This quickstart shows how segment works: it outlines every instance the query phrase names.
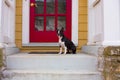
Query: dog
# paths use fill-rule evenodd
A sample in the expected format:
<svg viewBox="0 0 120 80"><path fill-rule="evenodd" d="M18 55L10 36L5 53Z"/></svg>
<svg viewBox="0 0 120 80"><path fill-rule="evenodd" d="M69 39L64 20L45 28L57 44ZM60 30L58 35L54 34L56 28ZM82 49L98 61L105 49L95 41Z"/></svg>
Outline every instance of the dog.
<svg viewBox="0 0 120 80"><path fill-rule="evenodd" d="M66 37L65 38L64 32L64 28L62 27L61 29L57 29L57 34L59 41L60 50L59 54L62 54L63 47L64 49L64 54L72 52L74 54L76 54L76 47L73 42Z"/></svg>

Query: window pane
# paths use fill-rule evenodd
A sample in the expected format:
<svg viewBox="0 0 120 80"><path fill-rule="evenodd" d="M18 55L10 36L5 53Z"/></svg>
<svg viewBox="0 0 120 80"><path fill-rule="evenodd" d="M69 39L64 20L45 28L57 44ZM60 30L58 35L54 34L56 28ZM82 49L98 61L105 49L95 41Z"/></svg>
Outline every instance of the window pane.
<svg viewBox="0 0 120 80"><path fill-rule="evenodd" d="M38 31L43 31L44 29L44 17L36 17L35 20L35 29Z"/></svg>
<svg viewBox="0 0 120 80"><path fill-rule="evenodd" d="M48 14L56 13L55 12L55 0L46 0L46 4L47 8L46 9Z"/></svg>
<svg viewBox="0 0 120 80"><path fill-rule="evenodd" d="M66 0L58 0L58 13L66 13Z"/></svg>
<svg viewBox="0 0 120 80"><path fill-rule="evenodd" d="M54 31L55 29L55 17L51 16L50 16L46 18L46 30L49 31Z"/></svg>
<svg viewBox="0 0 120 80"><path fill-rule="evenodd" d="M44 12L44 0L35 0L36 2L35 9L35 13L38 14L43 14Z"/></svg>
<svg viewBox="0 0 120 80"><path fill-rule="evenodd" d="M63 27L66 31L66 17L58 17L58 29L61 29Z"/></svg>

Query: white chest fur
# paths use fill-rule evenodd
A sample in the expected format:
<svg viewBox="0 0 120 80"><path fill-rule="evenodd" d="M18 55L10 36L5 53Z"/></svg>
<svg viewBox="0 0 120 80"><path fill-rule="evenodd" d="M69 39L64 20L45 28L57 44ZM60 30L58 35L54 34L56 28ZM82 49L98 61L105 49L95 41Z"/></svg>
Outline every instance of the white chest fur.
<svg viewBox="0 0 120 80"><path fill-rule="evenodd" d="M61 40L62 38L60 36L59 41L59 45L64 48L65 46L65 42L62 42Z"/></svg>
<svg viewBox="0 0 120 80"><path fill-rule="evenodd" d="M65 42L61 41L61 38L59 38L60 51L59 54L63 53L62 52L62 48L64 48L64 53L65 55L67 51L67 47L65 46Z"/></svg>

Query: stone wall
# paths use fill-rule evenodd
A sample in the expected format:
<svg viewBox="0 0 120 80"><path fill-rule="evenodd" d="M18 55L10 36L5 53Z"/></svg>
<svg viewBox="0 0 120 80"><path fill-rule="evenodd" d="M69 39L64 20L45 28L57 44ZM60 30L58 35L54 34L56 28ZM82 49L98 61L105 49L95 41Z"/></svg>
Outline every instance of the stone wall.
<svg viewBox="0 0 120 80"><path fill-rule="evenodd" d="M1 45L0 47L0 80L1 80L2 77L3 79L3 72L6 68L6 57L5 52L5 48L1 48Z"/></svg>
<svg viewBox="0 0 120 80"><path fill-rule="evenodd" d="M0 49L0 69L2 67L3 63L2 62L2 58L3 54L2 53L2 49Z"/></svg>
<svg viewBox="0 0 120 80"><path fill-rule="evenodd" d="M2 48L0 48L0 80L1 80L2 75L2 71L3 61L3 56L2 51L3 53Z"/></svg>
<svg viewBox="0 0 120 80"><path fill-rule="evenodd" d="M120 80L120 46L118 47L112 46L108 46L110 47L104 47L106 48L101 47L99 50L99 58L98 56L99 62L98 61L99 65L98 63L99 70L103 73L104 80Z"/></svg>

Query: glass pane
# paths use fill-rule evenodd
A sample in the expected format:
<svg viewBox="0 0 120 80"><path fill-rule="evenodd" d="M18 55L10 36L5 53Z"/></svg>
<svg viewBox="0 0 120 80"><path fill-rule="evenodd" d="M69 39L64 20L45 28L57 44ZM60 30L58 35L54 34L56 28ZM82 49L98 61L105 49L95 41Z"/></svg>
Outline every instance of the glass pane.
<svg viewBox="0 0 120 80"><path fill-rule="evenodd" d="M38 14L43 14L44 12L44 0L35 0L36 2L35 9L35 13Z"/></svg>
<svg viewBox="0 0 120 80"><path fill-rule="evenodd" d="M63 17L58 17L58 29L61 29L63 27L65 31L66 29L66 17L62 16Z"/></svg>
<svg viewBox="0 0 120 80"><path fill-rule="evenodd" d="M46 0L46 6L47 8L46 9L48 14L56 13L55 12L55 0Z"/></svg>
<svg viewBox="0 0 120 80"><path fill-rule="evenodd" d="M44 17L36 17L35 20L35 29L38 31L43 31L44 29Z"/></svg>
<svg viewBox="0 0 120 80"><path fill-rule="evenodd" d="M46 18L46 30L49 31L54 31L55 29L55 17L51 16L50 16Z"/></svg>
<svg viewBox="0 0 120 80"><path fill-rule="evenodd" d="M66 13L66 0L58 0L58 13Z"/></svg>

